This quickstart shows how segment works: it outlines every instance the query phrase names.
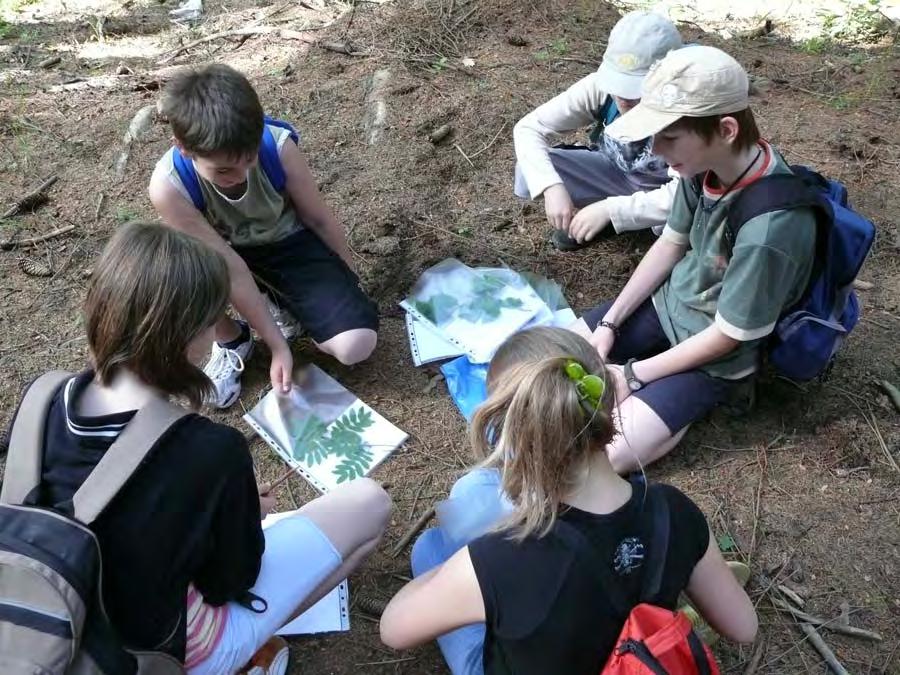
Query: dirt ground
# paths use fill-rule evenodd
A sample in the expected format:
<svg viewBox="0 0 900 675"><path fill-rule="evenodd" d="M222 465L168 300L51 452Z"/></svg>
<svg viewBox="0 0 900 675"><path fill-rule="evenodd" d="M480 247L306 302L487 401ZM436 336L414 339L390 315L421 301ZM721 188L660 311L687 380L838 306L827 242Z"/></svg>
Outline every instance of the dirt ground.
<svg viewBox="0 0 900 675"><path fill-rule="evenodd" d="M203 19L192 28L170 24L167 14L176 2L99 0L0 0L0 204L4 209L49 175L59 176L45 200L0 223L0 272L0 424L12 416L20 389L30 378L51 367L82 368L87 361L79 311L93 260L119 223L153 216L145 188L154 163L170 144L167 128L158 121L131 143L123 174L116 175L124 134L136 111L154 102L172 66L222 60L249 73L269 114L295 122L321 188L345 224L366 286L381 305L380 345L369 364L340 368L301 341L294 346L297 361L315 361L411 436L373 475L388 484L396 509L383 548L351 582L352 600L387 601L408 575L408 550L394 559L388 553L399 538L469 464L464 425L432 367L413 367L398 302L424 268L452 255L471 265L505 264L557 279L577 312L617 293L651 242L651 236L618 236L580 253L560 254L548 247L541 205L523 205L510 193L513 167L512 126L525 112L595 68L618 12L613 6L586 0L366 0L206 1ZM720 644L715 650L726 673L743 673L757 652L757 674L828 672L791 617L773 608L771 584L785 584L805 598L807 612L830 620L845 614L853 625L881 633L883 642L864 641L823 629L825 639L850 673L900 673L900 418L877 382L900 382L900 360L895 337L900 325L900 234L898 56L889 34L798 38L776 18L773 33L750 35L764 16L731 16L729 3L719 2L719 15L689 16L681 26L685 40L721 46L743 62L754 80L754 105L763 133L795 162L807 163L847 183L854 205L877 224L880 236L861 274L863 317L826 382L798 386L770 377L759 383L757 408L740 419L720 412L692 429L677 451L650 470L651 477L678 485L702 506L727 557L749 561L758 574L749 587L760 613L761 633L754 647ZM376 620L353 604L350 633L292 640L293 673L445 673L443 662L433 645L398 654L380 644ZM239 417L267 388L265 353L248 364L241 405L213 417L246 429ZM273 478L283 469L275 455L258 439L251 445L261 478ZM281 506L289 508L314 496L299 477L280 492ZM371 81L380 69L385 116L382 129L373 115ZM427 134L446 123L454 127L450 139L432 145ZM15 243L68 226L71 230L30 247ZM218 31L263 29L267 34L228 34L179 50ZM347 55L322 46L342 42ZM43 265L49 277L26 275Z"/></svg>

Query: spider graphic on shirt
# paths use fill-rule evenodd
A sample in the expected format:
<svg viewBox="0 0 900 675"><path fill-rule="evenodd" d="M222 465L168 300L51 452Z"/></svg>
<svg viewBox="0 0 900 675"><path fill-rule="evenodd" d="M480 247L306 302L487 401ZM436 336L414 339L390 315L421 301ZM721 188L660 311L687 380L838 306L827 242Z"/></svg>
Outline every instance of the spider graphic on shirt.
<svg viewBox="0 0 900 675"><path fill-rule="evenodd" d="M621 575L627 575L641 567L644 557L644 546L641 540L636 537L629 537L622 540L619 544L616 550L613 562L615 572Z"/></svg>

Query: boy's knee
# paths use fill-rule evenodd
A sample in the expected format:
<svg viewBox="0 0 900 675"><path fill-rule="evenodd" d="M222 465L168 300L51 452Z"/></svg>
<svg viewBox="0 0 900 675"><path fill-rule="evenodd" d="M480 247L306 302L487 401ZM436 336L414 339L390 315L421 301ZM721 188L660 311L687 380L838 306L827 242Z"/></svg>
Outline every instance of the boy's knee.
<svg viewBox="0 0 900 675"><path fill-rule="evenodd" d="M377 333L370 329L355 329L338 335L322 344L321 348L343 364L349 366L357 364L369 358L377 345Z"/></svg>

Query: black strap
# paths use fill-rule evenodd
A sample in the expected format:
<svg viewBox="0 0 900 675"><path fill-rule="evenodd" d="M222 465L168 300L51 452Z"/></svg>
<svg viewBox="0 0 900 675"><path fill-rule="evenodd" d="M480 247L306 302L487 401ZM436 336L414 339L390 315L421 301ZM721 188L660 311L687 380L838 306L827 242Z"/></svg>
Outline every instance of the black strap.
<svg viewBox="0 0 900 675"><path fill-rule="evenodd" d="M821 189L805 178L798 175L785 173L766 176L753 182L736 195L729 205L726 218L726 237L727 255L730 259L739 233L744 224L761 215L772 212L806 207L816 211L817 223L824 222L829 224L834 219L829 202L822 197Z"/></svg>
<svg viewBox="0 0 900 675"><path fill-rule="evenodd" d="M669 504L658 486L650 486L646 493L647 503L645 507L651 509L651 530L649 555L645 558L641 596L641 602L650 602L657 596L660 590L668 552L670 531Z"/></svg>
<svg viewBox="0 0 900 675"><path fill-rule="evenodd" d="M694 630L690 630L687 636L688 644L699 675L711 675L712 669L707 654L699 637Z"/></svg>

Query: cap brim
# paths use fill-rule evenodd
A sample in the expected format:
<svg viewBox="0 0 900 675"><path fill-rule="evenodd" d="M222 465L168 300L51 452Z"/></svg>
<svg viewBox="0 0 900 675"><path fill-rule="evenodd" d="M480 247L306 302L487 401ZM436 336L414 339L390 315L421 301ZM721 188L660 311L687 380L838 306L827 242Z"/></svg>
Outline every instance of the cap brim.
<svg viewBox="0 0 900 675"><path fill-rule="evenodd" d="M638 104L637 106L615 120L604 129L604 134L618 141L631 142L642 140L650 137L680 119L684 115L673 112L664 112L652 109L643 104Z"/></svg>
<svg viewBox="0 0 900 675"><path fill-rule="evenodd" d="M645 75L639 74L627 74L616 70L610 66L606 62L602 62L597 71L601 90L609 94L617 96L624 99L636 100L641 98L641 88Z"/></svg>

